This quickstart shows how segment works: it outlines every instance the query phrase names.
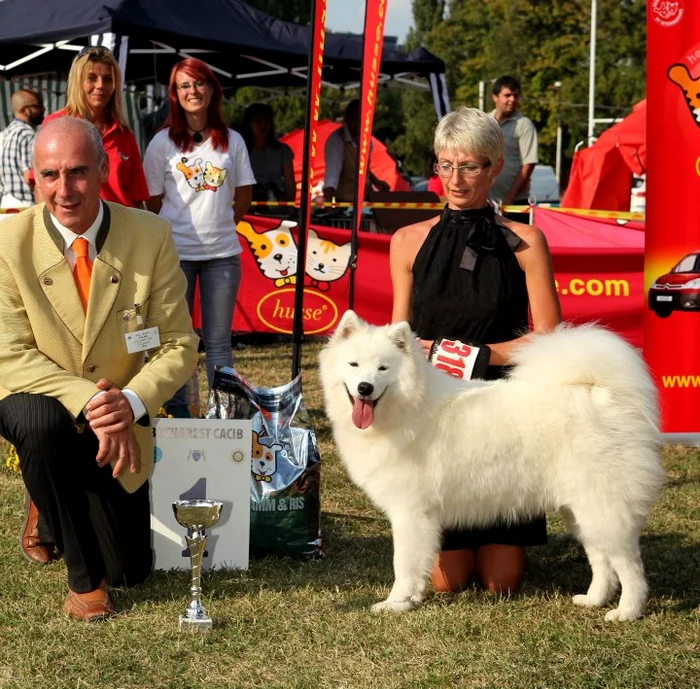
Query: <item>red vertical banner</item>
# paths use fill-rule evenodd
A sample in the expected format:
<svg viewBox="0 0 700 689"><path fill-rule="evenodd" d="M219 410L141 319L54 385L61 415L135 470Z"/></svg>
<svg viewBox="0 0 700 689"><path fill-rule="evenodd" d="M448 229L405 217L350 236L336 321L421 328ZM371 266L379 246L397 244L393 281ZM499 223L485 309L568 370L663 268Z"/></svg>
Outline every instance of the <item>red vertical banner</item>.
<svg viewBox="0 0 700 689"><path fill-rule="evenodd" d="M700 191L700 3L695 0L647 0L647 166L646 233L644 283L646 300L644 320L644 353L660 393L662 417L662 429L665 433L700 437L700 255L700 222L698 218Z"/></svg>
<svg viewBox="0 0 700 689"><path fill-rule="evenodd" d="M372 127L375 108L384 32L386 14L387 0L366 0L365 17L360 104L360 122L359 139L357 193L358 202L355 217L355 232L359 231L361 219L361 210L369 168Z"/></svg>
<svg viewBox="0 0 700 689"><path fill-rule="evenodd" d="M308 166L308 190L306 191L305 226L308 227L310 222L312 191L315 183L314 176L315 161L318 151L318 127L320 107L323 55L325 40L325 25L327 4L326 0L316 0L313 20L314 24L314 29L312 33L314 43L312 47L311 70L308 79L308 86L309 90L308 99L311 104L310 115L306 124L309 145Z"/></svg>
<svg viewBox="0 0 700 689"><path fill-rule="evenodd" d="M298 243L297 281L294 293L292 366L292 379L299 375L301 363L301 344L304 338L304 325L303 320L304 296L303 278L311 211L311 200L314 173L313 172L318 143L318 127L323 55L325 40L326 0L311 0L311 14L312 22L310 36L307 85L306 120L305 126L304 145L302 153L300 211L300 223Z"/></svg>

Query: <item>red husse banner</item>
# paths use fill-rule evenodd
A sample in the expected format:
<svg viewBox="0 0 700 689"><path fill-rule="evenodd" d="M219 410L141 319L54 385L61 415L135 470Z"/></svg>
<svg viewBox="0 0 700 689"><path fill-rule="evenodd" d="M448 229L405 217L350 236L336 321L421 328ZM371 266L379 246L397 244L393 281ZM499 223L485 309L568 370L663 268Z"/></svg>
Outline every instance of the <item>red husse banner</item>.
<svg viewBox="0 0 700 689"><path fill-rule="evenodd" d="M647 7L647 154L646 241L644 283L647 298L644 316L644 353L660 392L662 415L662 429L665 433L700 436L700 261L700 224L698 217L700 190L700 3L696 0L649 0Z"/></svg>
<svg viewBox="0 0 700 689"><path fill-rule="evenodd" d="M622 225L615 221L579 217L536 208L535 222L546 235L552 251L555 274L565 319L577 322L600 321L637 346L641 346L641 326L645 300L642 287L644 232L640 223L629 222ZM241 332L271 332L291 334L293 325L294 297L297 277L297 223L247 215L237 228L242 246L242 281L235 312L233 330ZM303 327L307 335L326 335L333 331L341 315L348 307L349 291L350 231L319 226L309 228L304 275ZM355 308L361 317L377 325L390 322L392 291L389 270L389 235L360 232L356 275ZM194 321L198 324L197 306Z"/></svg>
<svg viewBox="0 0 700 689"><path fill-rule="evenodd" d="M242 259L242 280L237 301L233 326L234 331L292 333L296 282L298 229L296 223L259 217L248 216L236 226L243 248ZM308 335L331 334L340 317L348 307L349 291L349 267L351 256L350 231L317 226L309 228L305 264L303 321L304 333ZM362 317L375 323L386 323L390 315L391 289L388 267L389 236L362 232L360 240L361 257L356 270L356 309Z"/></svg>

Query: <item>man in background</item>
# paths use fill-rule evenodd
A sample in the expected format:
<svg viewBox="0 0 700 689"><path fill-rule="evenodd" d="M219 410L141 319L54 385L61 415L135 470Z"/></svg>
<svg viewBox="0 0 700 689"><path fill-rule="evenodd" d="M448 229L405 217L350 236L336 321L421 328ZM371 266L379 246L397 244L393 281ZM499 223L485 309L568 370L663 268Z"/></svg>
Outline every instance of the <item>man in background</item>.
<svg viewBox="0 0 700 689"><path fill-rule="evenodd" d="M32 147L37 129L44 119L44 105L41 97L37 92L25 89L21 89L14 92L11 97L11 103L14 119L2 133L2 154L0 158L0 187L4 191L0 203L0 208L26 208L34 203L33 185L30 181Z"/></svg>
<svg viewBox="0 0 700 689"><path fill-rule="evenodd" d="M491 197L505 205L529 205L530 181L535 165L538 161L538 142L536 129L532 121L523 115L518 109L521 93L520 81L511 76L502 76L494 82L492 93L495 109L490 113L500 125L505 141L504 166L491 189Z"/></svg>
<svg viewBox="0 0 700 689"><path fill-rule="evenodd" d="M325 163L325 169L323 195L326 201L354 202L354 193L357 176L357 149L360 125L360 101L356 98L348 104L345 111L343 125L333 132L327 139L324 151ZM364 199L373 186L379 191L390 191L389 184L378 178L368 169ZM372 147L370 141L370 157Z"/></svg>

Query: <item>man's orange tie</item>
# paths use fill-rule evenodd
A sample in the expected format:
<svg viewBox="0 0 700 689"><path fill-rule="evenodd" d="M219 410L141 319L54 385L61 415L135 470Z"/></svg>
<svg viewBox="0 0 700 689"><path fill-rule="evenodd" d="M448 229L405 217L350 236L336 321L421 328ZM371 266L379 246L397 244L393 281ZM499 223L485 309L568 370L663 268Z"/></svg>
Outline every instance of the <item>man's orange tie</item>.
<svg viewBox="0 0 700 689"><path fill-rule="evenodd" d="M89 297L92 268L92 263L89 257L89 242L83 237L75 239L72 246L76 257L73 273L79 295L85 311L86 311Z"/></svg>

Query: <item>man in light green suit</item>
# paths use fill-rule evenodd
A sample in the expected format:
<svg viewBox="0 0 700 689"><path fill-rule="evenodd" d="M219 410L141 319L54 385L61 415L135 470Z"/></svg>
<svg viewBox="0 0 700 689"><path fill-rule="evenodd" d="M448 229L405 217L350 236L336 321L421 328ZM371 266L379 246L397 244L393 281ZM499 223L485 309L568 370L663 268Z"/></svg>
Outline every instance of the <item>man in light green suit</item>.
<svg viewBox="0 0 700 689"><path fill-rule="evenodd" d="M164 402L191 376L197 362L197 343L184 297L186 285L167 223L150 213L100 201L99 190L108 173L108 164L98 131L88 121L65 117L49 123L38 133L34 151L35 181L44 201L0 225L0 433L17 447L25 487L43 517L66 564L69 590L63 609L74 619L102 619L114 612L107 586L140 584L152 568L148 482L153 463L151 420ZM87 284L81 284L77 268L87 266Z"/></svg>

